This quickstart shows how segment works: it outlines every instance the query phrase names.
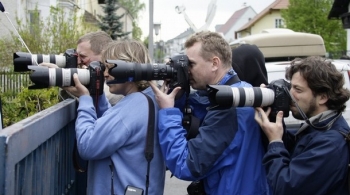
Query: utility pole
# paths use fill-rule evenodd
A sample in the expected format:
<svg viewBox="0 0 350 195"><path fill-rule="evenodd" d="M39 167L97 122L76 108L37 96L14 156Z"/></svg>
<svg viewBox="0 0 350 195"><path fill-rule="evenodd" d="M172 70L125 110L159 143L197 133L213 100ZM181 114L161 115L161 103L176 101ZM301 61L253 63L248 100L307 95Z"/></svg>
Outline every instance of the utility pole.
<svg viewBox="0 0 350 195"><path fill-rule="evenodd" d="M154 63L153 55L154 51L153 40L153 10L154 6L153 4L153 0L149 0L149 34L148 47L149 55L151 59L151 63Z"/></svg>

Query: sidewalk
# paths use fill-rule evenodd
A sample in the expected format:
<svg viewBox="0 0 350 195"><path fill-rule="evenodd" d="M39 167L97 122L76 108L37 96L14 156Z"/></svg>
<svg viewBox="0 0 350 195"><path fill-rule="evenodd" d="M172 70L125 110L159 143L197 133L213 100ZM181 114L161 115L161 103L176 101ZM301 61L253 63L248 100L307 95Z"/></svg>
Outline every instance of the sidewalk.
<svg viewBox="0 0 350 195"><path fill-rule="evenodd" d="M191 182L187 181L180 180L175 177L170 178L171 174L170 171L166 171L166 176L165 184L164 195L187 195L187 187L190 183Z"/></svg>

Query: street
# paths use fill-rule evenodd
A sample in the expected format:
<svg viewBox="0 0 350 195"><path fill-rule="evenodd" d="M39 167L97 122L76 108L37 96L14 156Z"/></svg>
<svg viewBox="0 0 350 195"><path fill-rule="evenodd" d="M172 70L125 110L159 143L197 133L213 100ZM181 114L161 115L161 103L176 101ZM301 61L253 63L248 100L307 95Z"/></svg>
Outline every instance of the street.
<svg viewBox="0 0 350 195"><path fill-rule="evenodd" d="M187 186L191 183L188 181L184 181L180 180L175 177L170 178L171 174L170 171L166 171L166 178L165 182L164 195L187 195Z"/></svg>

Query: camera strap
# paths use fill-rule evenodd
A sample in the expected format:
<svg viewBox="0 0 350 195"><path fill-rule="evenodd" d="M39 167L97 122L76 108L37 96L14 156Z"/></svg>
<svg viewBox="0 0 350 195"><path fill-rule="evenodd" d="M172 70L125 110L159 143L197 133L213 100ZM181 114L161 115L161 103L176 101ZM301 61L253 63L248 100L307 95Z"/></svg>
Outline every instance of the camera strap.
<svg viewBox="0 0 350 195"><path fill-rule="evenodd" d="M150 163L153 158L154 154L154 142L155 122L155 111L154 104L151 98L147 95L142 92L141 92L146 98L148 102L149 111L148 116L147 134L146 137L146 143L144 152L147 163L146 183L145 195L148 195L149 182L150 168ZM114 195L113 176L114 176L113 170L113 166L114 167L112 159L111 160L110 168L111 170L111 195Z"/></svg>

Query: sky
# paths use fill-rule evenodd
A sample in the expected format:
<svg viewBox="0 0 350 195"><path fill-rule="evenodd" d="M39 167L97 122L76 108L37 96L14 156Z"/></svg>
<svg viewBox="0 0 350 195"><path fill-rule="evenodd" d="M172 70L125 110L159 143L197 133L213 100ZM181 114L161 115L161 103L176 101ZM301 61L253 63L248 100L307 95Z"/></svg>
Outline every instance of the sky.
<svg viewBox="0 0 350 195"><path fill-rule="evenodd" d="M211 0L153 0L154 8L153 7L154 12L153 19L154 23L161 23L161 29L159 35L157 36L154 35L154 41L162 40L166 41L175 37L185 31L189 26L186 21L183 14L178 14L175 10L175 6L184 6L186 9L186 13L191 21L192 21L197 28L199 28L205 24L205 20L207 13L208 6ZM226 23L233 13L239 9L243 8L244 3L248 6L250 6L258 13L275 1L276 0L217 0L216 3L217 7L215 16L208 30L215 31L215 25L222 24ZM145 3L146 7L145 10L140 13L139 25L143 33L143 37L147 37L149 33L149 0L140 0L141 3Z"/></svg>

